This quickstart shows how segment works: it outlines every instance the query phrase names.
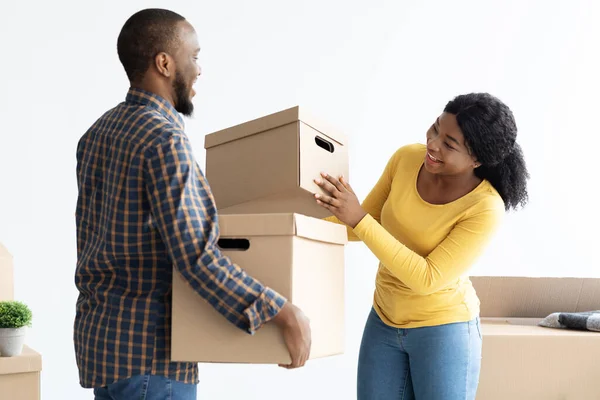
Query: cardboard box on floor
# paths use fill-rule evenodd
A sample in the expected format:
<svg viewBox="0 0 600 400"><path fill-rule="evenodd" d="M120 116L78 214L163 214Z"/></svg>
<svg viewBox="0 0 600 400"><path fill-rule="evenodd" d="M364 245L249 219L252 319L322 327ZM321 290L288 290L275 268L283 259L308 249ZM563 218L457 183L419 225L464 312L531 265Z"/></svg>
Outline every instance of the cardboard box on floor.
<svg viewBox="0 0 600 400"><path fill-rule="evenodd" d="M0 243L0 301L12 300L14 296L14 284L13 257L8 251L5 246Z"/></svg>
<svg viewBox="0 0 600 400"><path fill-rule="evenodd" d="M40 400L40 377L42 366L42 359L41 355L25 345L21 355L13 357L0 357L0 399L21 400Z"/></svg>
<svg viewBox="0 0 600 400"><path fill-rule="evenodd" d="M574 312L600 310L600 278L536 278L514 277L470 277L481 301L481 314L483 341L482 367L477 400L504 400L509 399L522 400L578 400L599 399L600 365L600 333L550 328L536 326L542 319L555 312Z"/></svg>
<svg viewBox="0 0 600 400"><path fill-rule="evenodd" d="M27 346L24 346L23 352L20 356L10 357L2 357L0 354L0 399L21 400L40 400L40 377L42 366L42 356ZM4 246L0 242L0 301L8 301L14 299L14 276L13 257Z"/></svg>
<svg viewBox="0 0 600 400"><path fill-rule="evenodd" d="M251 275L280 293L302 309L311 321L312 339L311 359L340 354L344 351L344 247L347 241L347 232L343 226L301 215L291 214L224 215L220 217L221 239L219 243L224 253ZM279 330L272 324L266 324L252 336L231 324L188 285L177 271L173 271L172 335L171 356L173 361L251 363L290 363L290 357Z"/></svg>
<svg viewBox="0 0 600 400"><path fill-rule="evenodd" d="M312 181L320 176L321 171L336 177L342 175L348 179L348 155L345 137L307 114L305 109L298 106L209 134L205 138L206 160L206 176L214 195L219 214L287 213L296 213L321 218L331 215L328 211L316 203L312 194L323 191Z"/></svg>

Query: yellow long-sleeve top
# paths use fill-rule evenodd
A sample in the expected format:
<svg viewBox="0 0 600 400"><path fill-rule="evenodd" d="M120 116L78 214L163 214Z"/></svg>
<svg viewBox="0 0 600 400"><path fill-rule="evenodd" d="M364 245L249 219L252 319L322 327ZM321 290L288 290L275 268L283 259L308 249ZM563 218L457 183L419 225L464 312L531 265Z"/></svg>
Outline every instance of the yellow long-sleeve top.
<svg viewBox="0 0 600 400"><path fill-rule="evenodd" d="M350 241L363 241L380 262L377 274L374 298L374 309L386 324L400 328L407 328L438 325L471 320L479 314L479 301L468 277L468 272L491 238L504 214L504 203L499 194L487 180L483 180L473 191L450 203L439 205L429 203L422 199L417 190L417 178L426 154L426 147L421 144L403 146L392 156L379 180L362 204L367 214L354 229L348 228ZM329 217L329 221L341 223L336 217Z"/></svg>

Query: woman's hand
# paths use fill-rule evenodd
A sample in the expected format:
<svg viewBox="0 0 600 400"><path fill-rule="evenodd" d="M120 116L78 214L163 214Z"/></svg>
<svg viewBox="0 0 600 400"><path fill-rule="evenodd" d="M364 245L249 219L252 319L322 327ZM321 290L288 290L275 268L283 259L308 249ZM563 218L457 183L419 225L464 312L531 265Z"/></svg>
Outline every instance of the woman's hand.
<svg viewBox="0 0 600 400"><path fill-rule="evenodd" d="M349 184L345 181L343 177L336 179L330 176L325 173L321 173L323 179L316 179L315 183L330 195L314 194L318 204L322 206L328 210L342 222L352 228L355 228L358 223L364 218L367 213L363 210L357 197Z"/></svg>

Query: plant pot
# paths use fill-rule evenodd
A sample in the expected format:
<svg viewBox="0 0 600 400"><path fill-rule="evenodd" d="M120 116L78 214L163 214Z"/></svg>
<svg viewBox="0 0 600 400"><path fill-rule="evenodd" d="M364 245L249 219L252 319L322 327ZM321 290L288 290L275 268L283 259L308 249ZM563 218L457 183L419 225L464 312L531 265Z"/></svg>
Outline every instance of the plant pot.
<svg viewBox="0 0 600 400"><path fill-rule="evenodd" d="M19 328L0 328L0 357L10 357L19 356L22 352L25 339L26 327Z"/></svg>

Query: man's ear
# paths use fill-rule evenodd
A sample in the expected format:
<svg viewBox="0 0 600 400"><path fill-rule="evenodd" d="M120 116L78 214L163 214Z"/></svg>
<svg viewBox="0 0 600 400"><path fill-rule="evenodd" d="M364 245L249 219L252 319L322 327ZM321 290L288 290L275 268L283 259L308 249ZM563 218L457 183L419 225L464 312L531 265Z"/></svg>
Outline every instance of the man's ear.
<svg viewBox="0 0 600 400"><path fill-rule="evenodd" d="M174 61L171 56L164 52L159 52L161 53L157 54L154 60L156 69L157 69L158 73L165 77L170 78L174 73L175 69L175 65Z"/></svg>

